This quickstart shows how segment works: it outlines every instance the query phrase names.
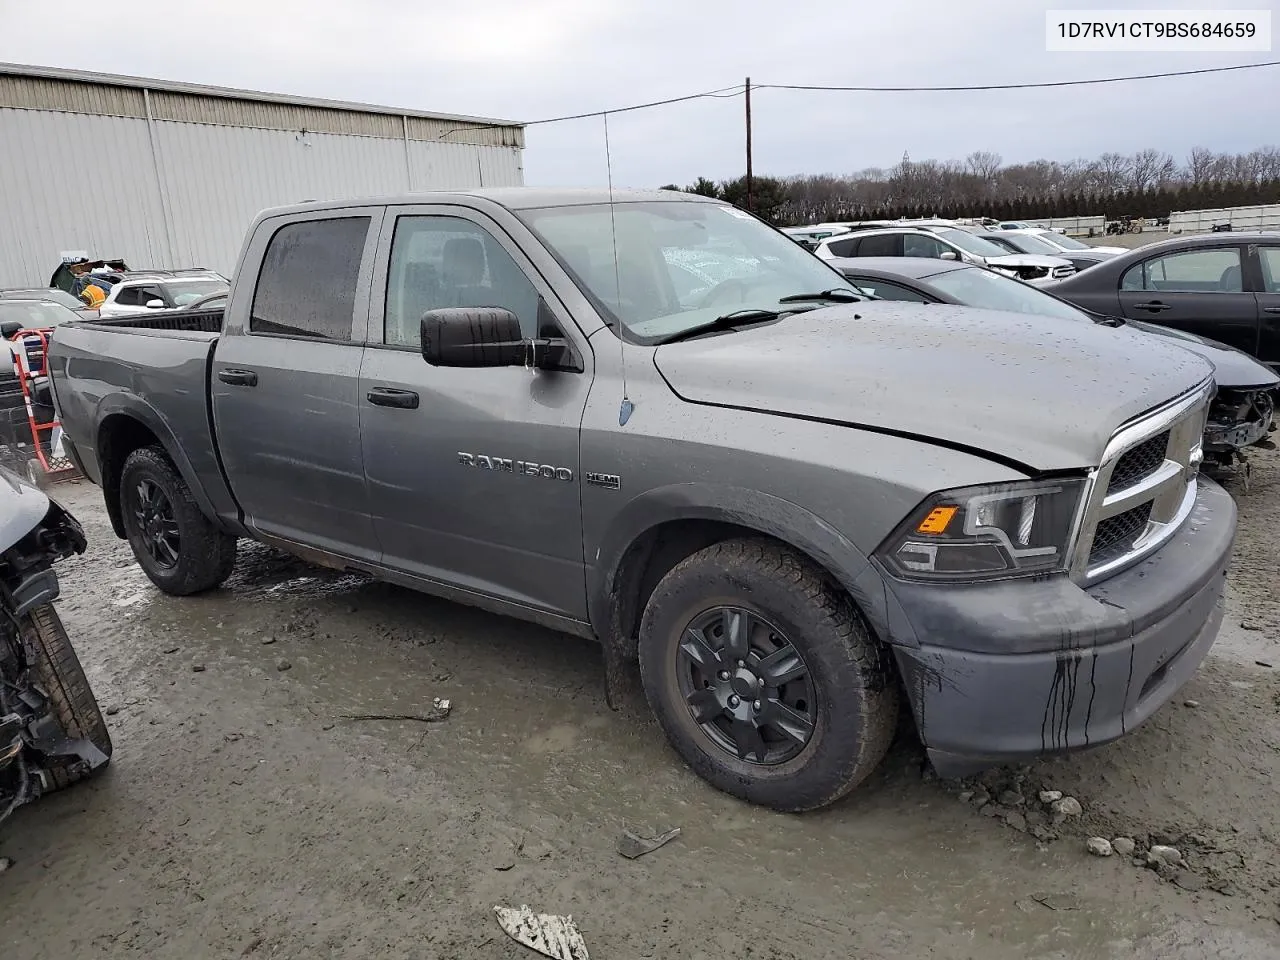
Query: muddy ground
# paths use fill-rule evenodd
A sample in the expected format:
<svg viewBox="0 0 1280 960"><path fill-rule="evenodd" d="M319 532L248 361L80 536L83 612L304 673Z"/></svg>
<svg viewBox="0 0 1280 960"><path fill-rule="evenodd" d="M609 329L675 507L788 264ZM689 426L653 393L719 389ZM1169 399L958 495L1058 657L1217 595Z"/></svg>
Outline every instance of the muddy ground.
<svg viewBox="0 0 1280 960"><path fill-rule="evenodd" d="M787 817L747 806L707 788L669 752L635 685L625 709L612 713L602 701L600 655L591 644L355 577L319 571L249 544L225 590L180 601L154 591L109 529L97 489L81 483L60 491L92 538L87 556L64 564L61 610L110 718L116 758L101 778L23 809L0 829L0 853L15 862L0 878L0 955L6 960L84 957L512 958L530 955L499 932L491 909L504 903L575 916L595 958L1158 958L1259 958L1280 956L1280 548L1280 455L1261 455L1242 513L1226 626L1211 658L1175 700L1129 739L1093 752L994 774L992 794L1016 786L1028 802L977 806L959 795L976 787L922 777L919 745L903 733L883 770L845 802L820 814ZM1177 843L1189 863L1166 879L1121 857L1095 858L1083 846L1091 834ZM1023 831L1042 823L1039 789L1063 790L1085 809L1044 842ZM622 828L659 832L677 825L683 834L649 857L624 861L614 849ZM453 713L440 723L342 719L349 714L428 714L434 697L450 698Z"/></svg>

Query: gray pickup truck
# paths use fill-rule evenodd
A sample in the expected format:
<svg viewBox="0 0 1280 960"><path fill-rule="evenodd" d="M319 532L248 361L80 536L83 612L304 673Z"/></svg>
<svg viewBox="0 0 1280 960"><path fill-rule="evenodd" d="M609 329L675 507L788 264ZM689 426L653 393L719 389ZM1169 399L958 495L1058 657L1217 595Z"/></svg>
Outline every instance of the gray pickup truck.
<svg viewBox="0 0 1280 960"><path fill-rule="evenodd" d="M1214 386L1207 363L1181 348L1122 330L1071 323L1047 336L1041 318L978 309L862 300L840 274L761 221L729 205L679 193L514 189L302 205L263 212L251 227L225 309L64 325L49 350L56 402L73 458L103 490L113 525L158 588L181 596L217 587L232 570L238 538L255 538L306 558L601 640L610 677L637 658L646 695L676 751L712 785L751 801L791 811L822 807L849 791L877 766L892 740L904 694L932 763L943 776L1111 741L1145 720L1193 674L1215 638L1236 520L1232 499L1199 473L1201 435Z"/></svg>

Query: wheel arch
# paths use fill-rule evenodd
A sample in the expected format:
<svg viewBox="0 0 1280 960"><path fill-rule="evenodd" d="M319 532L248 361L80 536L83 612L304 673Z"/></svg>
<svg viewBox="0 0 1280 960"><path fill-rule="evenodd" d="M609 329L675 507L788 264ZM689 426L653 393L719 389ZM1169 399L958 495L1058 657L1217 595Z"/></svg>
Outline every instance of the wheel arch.
<svg viewBox="0 0 1280 960"><path fill-rule="evenodd" d="M613 520L588 567L588 614L598 639L628 661L636 657L640 615L659 580L681 560L714 543L741 537L766 536L796 551L818 567L850 596L870 625L874 636L882 641L888 638L889 603L881 576L863 552L821 518L795 503L759 491L719 485L681 484L653 489L632 500Z"/></svg>
<svg viewBox="0 0 1280 960"><path fill-rule="evenodd" d="M158 412L137 397L122 395L110 398L100 408L95 444L101 475L101 483L108 513L114 533L123 540L126 536L120 512L119 484L125 461L134 450L149 446L159 446L182 477L201 511L206 517L215 518L217 514L199 482L195 471L172 430Z"/></svg>

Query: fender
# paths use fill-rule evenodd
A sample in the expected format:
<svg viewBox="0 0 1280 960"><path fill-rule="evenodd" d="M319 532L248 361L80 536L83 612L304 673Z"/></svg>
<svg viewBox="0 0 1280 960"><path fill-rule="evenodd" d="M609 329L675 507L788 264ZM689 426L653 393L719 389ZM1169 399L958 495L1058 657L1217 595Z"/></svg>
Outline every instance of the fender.
<svg viewBox="0 0 1280 960"><path fill-rule="evenodd" d="M852 542L821 518L793 502L754 490L718 484L682 483L652 489L631 500L613 518L587 566L588 615L595 633L607 647L618 648L630 642L622 636L615 595L626 552L644 533L664 523L681 519L718 521L747 527L791 545L825 568L851 595L878 636L888 639L889 601L881 574Z"/></svg>
<svg viewBox="0 0 1280 960"><path fill-rule="evenodd" d="M125 415L146 426L157 439L187 485L199 509L216 526L225 527L189 458L169 424L154 407L135 394L114 393L104 399L96 411L93 441L100 472L103 458L100 444L102 425L110 416ZM107 507L114 532L123 539L125 535L117 505L108 500ZM228 530L235 533L244 534L238 530Z"/></svg>

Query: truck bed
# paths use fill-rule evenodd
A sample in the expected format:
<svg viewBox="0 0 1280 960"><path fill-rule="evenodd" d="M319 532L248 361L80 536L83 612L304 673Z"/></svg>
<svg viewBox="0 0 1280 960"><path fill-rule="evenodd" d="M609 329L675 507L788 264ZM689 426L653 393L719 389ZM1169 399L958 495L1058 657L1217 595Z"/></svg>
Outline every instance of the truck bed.
<svg viewBox="0 0 1280 960"><path fill-rule="evenodd" d="M221 330L223 311L158 311L139 316L65 324L55 329L50 344L48 362L65 435L89 480L102 484L101 456L110 456L109 451L100 451L97 433L107 417L116 414L130 414L150 429L166 446L194 492L203 491L213 512L234 511L231 495L222 478L213 437L209 383L211 358Z"/></svg>

